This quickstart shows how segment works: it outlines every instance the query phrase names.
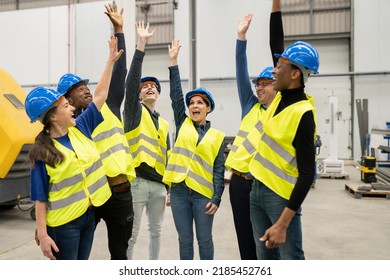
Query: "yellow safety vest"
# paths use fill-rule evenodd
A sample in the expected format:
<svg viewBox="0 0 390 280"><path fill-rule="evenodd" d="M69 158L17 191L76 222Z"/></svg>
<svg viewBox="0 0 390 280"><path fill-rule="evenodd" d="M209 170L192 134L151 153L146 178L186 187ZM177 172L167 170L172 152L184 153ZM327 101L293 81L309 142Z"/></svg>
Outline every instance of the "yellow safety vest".
<svg viewBox="0 0 390 280"><path fill-rule="evenodd" d="M46 165L47 172L50 177L49 184L48 205L46 219L47 225L54 227L65 224L83 215L88 209L90 202L95 206L100 206L106 202L111 195L111 191L107 181L106 173L98 152L93 141L89 139L81 132L76 128L69 128L68 135L74 151L64 146L54 139L53 140L55 147L65 156L65 160L61 163L56 165L54 168Z"/></svg>
<svg viewBox="0 0 390 280"><path fill-rule="evenodd" d="M93 139L100 154L107 177L115 177L120 174L124 174L127 175L128 180L131 181L135 178L135 170L133 164L133 160L123 128L123 124L111 111L105 102L101 110L104 120L95 129L92 134Z"/></svg>
<svg viewBox="0 0 390 280"><path fill-rule="evenodd" d="M171 153L168 162L163 178L163 182L171 187L173 183L179 183L184 181L188 187L210 199L214 195L213 176L214 163L224 139L225 134L215 129L211 128L207 131L201 141L197 144L199 135L191 119L188 116L183 123L178 134L178 136Z"/></svg>
<svg viewBox="0 0 390 280"><path fill-rule="evenodd" d="M256 103L244 118L242 119L239 130L236 136L229 153L226 159L225 166L227 169L231 170L233 169L245 173L249 172L249 163L253 155L256 150L256 146L257 142L252 143L250 138L248 138L250 132L254 127L258 126L262 126L261 117L265 110L262 108L260 103Z"/></svg>
<svg viewBox="0 0 390 280"><path fill-rule="evenodd" d="M315 113L315 109L312 104L312 100L304 100L293 104L285 108L278 114L274 116L275 111L281 99L281 94L278 93L271 105L264 114L263 121L263 130L257 131L258 135L257 137L258 141L257 150L249 165L249 169L252 175L280 196L286 199L289 199L298 178L298 171L296 159L296 151L292 144L296 134L302 115L308 111L313 111L314 120L316 123ZM316 133L313 134L313 141L314 141Z"/></svg>
<svg viewBox="0 0 390 280"><path fill-rule="evenodd" d="M143 162L155 169L157 173L163 176L167 160L167 141L169 130L169 123L160 117L158 118L159 122L159 128L157 131L156 129L151 116L146 108L142 106L141 120L139 126L125 134L129 145L130 151L133 157L133 161L134 167L138 167Z"/></svg>

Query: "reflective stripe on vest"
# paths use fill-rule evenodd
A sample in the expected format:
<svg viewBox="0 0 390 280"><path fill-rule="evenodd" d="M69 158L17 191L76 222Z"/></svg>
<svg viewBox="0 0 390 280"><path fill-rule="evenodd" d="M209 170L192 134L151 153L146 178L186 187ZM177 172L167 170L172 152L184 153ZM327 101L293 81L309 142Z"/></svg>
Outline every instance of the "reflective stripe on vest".
<svg viewBox="0 0 390 280"><path fill-rule="evenodd" d="M298 126L303 115L308 111L313 111L315 121L315 109L310 102L306 100L295 103L287 107L274 117L273 115L280 101L280 96L275 103L275 98L271 105L267 110L264 120L263 131L257 145L257 151L254 156L249 165L250 172L254 177L262 182L276 193L285 199L289 199L298 177L298 171L296 159L296 151L292 144L295 137ZM313 134L313 142L314 140L315 134Z"/></svg>
<svg viewBox="0 0 390 280"><path fill-rule="evenodd" d="M170 186L174 183L179 183L184 181L188 187L205 196L210 199L214 193L213 178L214 162L223 143L224 137L224 133L212 128L208 130L198 145L197 142L199 136L191 119L188 116L183 123L178 134L178 136L169 158L165 173L164 172L163 182Z"/></svg>
<svg viewBox="0 0 390 280"><path fill-rule="evenodd" d="M136 177L133 163L133 159L128 146L127 140L125 136L122 123L111 111L105 102L101 110L104 120L95 129L92 134L93 139L100 154L107 177L114 177L120 174L125 174L130 182Z"/></svg>
<svg viewBox="0 0 390 280"><path fill-rule="evenodd" d="M157 131L149 112L143 105L142 107L141 120L139 126L131 131L125 134L128 141L129 148L133 158L134 167L138 167L143 162L155 169L158 174L163 175L165 170L165 166L167 161L167 141L169 130L169 123L160 117L158 118L159 122L159 129Z"/></svg>
<svg viewBox="0 0 390 280"><path fill-rule="evenodd" d="M257 142L255 137L255 142L252 142L252 136L250 136L252 130L256 128L262 127L261 116L265 112L260 105L260 103L256 103L252 108L249 113L245 116L241 123L240 129L234 141L225 163L226 168L236 170L245 173L249 172L249 164L256 150L255 145L256 147Z"/></svg>
<svg viewBox="0 0 390 280"><path fill-rule="evenodd" d="M53 140L55 147L64 155L65 159L61 164L57 164L54 168L46 165L47 172L50 178L49 185L48 206L46 219L48 226L59 226L67 223L81 216L86 211L89 206L90 202L95 206L100 206L107 201L111 195L111 191L108 184L104 168L100 159L100 156L95 146L94 142L89 139L76 128L69 128L68 135L73 148L74 152L64 146L54 139Z"/></svg>

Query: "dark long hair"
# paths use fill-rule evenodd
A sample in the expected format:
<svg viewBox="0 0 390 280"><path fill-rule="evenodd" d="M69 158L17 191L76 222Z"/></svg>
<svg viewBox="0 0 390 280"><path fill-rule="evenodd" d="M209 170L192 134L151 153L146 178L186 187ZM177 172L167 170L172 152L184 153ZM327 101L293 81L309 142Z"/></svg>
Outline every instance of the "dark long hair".
<svg viewBox="0 0 390 280"><path fill-rule="evenodd" d="M51 123L50 120L52 115L56 110L57 107L53 107L46 113L43 119L42 124L44 125L43 130L39 133L35 139L35 142L30 151L28 155L28 160L31 166L34 167L37 160L43 161L46 164L52 167L55 167L55 165L61 163L65 158L63 154L55 147L52 139L49 134L49 131L51 127Z"/></svg>

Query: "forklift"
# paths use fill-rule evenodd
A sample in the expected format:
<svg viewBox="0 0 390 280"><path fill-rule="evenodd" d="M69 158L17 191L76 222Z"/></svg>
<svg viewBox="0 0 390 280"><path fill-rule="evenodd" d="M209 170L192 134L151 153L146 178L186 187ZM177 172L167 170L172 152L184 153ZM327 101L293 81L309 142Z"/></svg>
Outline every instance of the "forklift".
<svg viewBox="0 0 390 280"><path fill-rule="evenodd" d="M32 124L25 112L24 103L27 94L14 78L5 70L0 68L0 165L0 211L14 208L16 206L23 211L30 211L31 218L35 220L35 211L34 204L29 200L30 194L30 168L27 163L27 157L36 137L42 129L42 125L38 122Z"/></svg>

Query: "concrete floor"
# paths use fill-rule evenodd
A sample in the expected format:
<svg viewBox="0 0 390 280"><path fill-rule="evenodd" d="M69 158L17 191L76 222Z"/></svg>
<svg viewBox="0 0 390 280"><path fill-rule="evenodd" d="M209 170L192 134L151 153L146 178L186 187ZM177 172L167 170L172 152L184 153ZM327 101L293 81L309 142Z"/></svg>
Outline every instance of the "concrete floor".
<svg viewBox="0 0 390 280"><path fill-rule="evenodd" d="M358 199L345 190L345 184L360 184L360 172L351 165L345 165L345 172L350 179L318 179L315 188L310 191L303 205L303 229L304 249L307 259L312 260L390 260L390 200L383 197L376 198L366 197ZM16 208L0 212L0 260L36 260L45 259L33 239L35 223L30 217L29 212L23 212ZM227 188L224 193L221 206L216 215L213 230L215 250L215 260L238 260L239 256L229 199L229 193ZM161 251L161 259L170 260L178 259L178 242L170 208L166 208ZM94 260L104 260L109 259L105 226L102 222L97 228L93 247L90 258ZM147 259L148 236L144 217L139 237L135 248L134 259L143 260ZM196 252L196 260L199 254Z"/></svg>

